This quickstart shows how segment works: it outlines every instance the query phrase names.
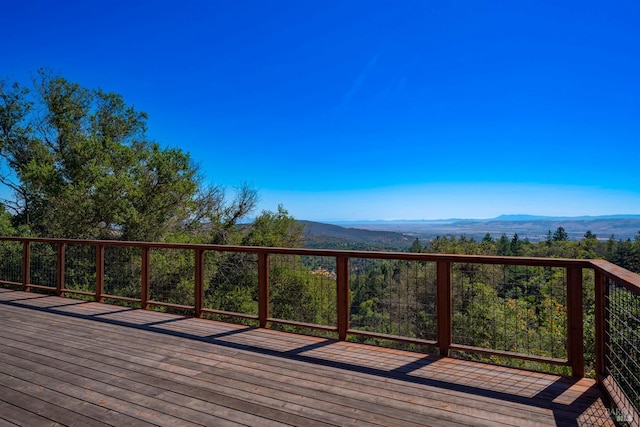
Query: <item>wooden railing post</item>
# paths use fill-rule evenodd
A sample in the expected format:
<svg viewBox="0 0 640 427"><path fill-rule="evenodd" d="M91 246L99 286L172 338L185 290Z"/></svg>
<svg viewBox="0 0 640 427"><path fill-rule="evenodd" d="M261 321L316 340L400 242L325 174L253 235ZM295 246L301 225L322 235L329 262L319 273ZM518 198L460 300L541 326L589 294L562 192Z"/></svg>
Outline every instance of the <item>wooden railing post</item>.
<svg viewBox="0 0 640 427"><path fill-rule="evenodd" d="M65 255L66 245L63 243L58 243L57 248L56 274L56 294L59 296L64 296L65 267Z"/></svg>
<svg viewBox="0 0 640 427"><path fill-rule="evenodd" d="M449 349L452 343L452 303L451 280L451 263L447 261L437 261L437 339L440 355L445 356L449 356Z"/></svg>
<svg viewBox="0 0 640 427"><path fill-rule="evenodd" d="M606 277L599 271L595 270L595 310L594 317L595 339L595 368L596 380L599 385L602 385L602 382L605 377L605 341L606 337L605 330L606 298Z"/></svg>
<svg viewBox="0 0 640 427"><path fill-rule="evenodd" d="M258 314L259 326L266 329L268 326L268 319L270 314L269 293L269 254L265 252L260 252L258 255Z"/></svg>
<svg viewBox="0 0 640 427"><path fill-rule="evenodd" d="M195 294L194 296L195 314L194 312L195 317L201 318L202 314L204 294L204 273L205 251L199 248L194 250L195 254L195 271L194 275L195 283L194 290Z"/></svg>
<svg viewBox="0 0 640 427"><path fill-rule="evenodd" d="M105 248L103 244L96 244L96 264L95 269L96 273L95 286L95 301L102 303L104 300L104 262Z"/></svg>
<svg viewBox="0 0 640 427"><path fill-rule="evenodd" d="M349 308L350 303L349 290L349 258L346 256L336 256L336 265L337 305L338 336L340 340L346 340L347 338L349 327Z"/></svg>
<svg viewBox="0 0 640 427"><path fill-rule="evenodd" d="M30 272L31 268L30 264L31 254L31 241L23 241L23 252L22 273L23 291L28 292L30 291Z"/></svg>
<svg viewBox="0 0 640 427"><path fill-rule="evenodd" d="M581 268L569 267L567 270L567 333L568 349L567 347L568 358L572 371L572 376L577 377L584 377L584 352L583 329L583 293L582 278L583 276Z"/></svg>
<svg viewBox="0 0 640 427"><path fill-rule="evenodd" d="M150 289L150 282L149 278L150 276L149 253L149 246L142 246L141 251L141 309L147 310L149 309Z"/></svg>

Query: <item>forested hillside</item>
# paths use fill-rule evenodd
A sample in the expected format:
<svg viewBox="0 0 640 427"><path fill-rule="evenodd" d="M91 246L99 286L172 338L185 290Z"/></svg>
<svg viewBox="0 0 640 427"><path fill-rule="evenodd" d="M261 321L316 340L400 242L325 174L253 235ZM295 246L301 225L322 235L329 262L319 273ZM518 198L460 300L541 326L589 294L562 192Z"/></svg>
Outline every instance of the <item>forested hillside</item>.
<svg viewBox="0 0 640 427"><path fill-rule="evenodd" d="M366 250L404 251L411 243L414 239L406 234L387 231L375 231L358 228L350 228L310 221L299 220L298 223L304 227L304 246L311 248L342 249Z"/></svg>
<svg viewBox="0 0 640 427"><path fill-rule="evenodd" d="M501 233L499 239L486 232L480 239L465 235L437 236L430 239L418 238L407 233L346 227L307 221L297 221L304 229L304 247L314 248L402 251L437 253L539 257L553 257L587 259L605 259L635 272L640 272L640 229L633 239L616 239L614 235L604 239L588 230L579 239L572 239L568 232L561 226L553 230L547 230L544 240L540 242L533 242L527 238L521 238L517 233L513 234Z"/></svg>

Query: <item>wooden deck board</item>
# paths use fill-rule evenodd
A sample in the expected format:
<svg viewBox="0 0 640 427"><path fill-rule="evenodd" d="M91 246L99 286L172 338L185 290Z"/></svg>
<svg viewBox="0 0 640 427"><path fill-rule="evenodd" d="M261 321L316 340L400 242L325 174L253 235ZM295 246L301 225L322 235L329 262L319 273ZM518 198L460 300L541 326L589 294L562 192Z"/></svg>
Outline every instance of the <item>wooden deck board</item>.
<svg viewBox="0 0 640 427"><path fill-rule="evenodd" d="M156 312L0 289L0 425L175 425L340 425L429 426L484 425L540 426L613 425L602 402L602 396L591 379L580 380L403 351L235 325Z"/></svg>

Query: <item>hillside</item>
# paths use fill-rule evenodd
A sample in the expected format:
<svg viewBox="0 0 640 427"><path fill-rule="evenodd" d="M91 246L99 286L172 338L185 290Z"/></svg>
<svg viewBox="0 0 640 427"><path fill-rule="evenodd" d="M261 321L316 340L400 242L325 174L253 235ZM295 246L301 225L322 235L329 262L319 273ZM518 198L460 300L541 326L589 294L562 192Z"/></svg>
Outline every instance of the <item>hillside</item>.
<svg viewBox="0 0 640 427"><path fill-rule="evenodd" d="M569 236L570 240L581 240L586 232L590 231L598 236L599 240L605 240L613 236L617 240L633 239L640 230L640 219L623 218L609 219L592 219L588 220L582 219L565 218L561 219L546 219L513 221L503 220L484 222L456 223L454 229L456 234L479 235L489 232L495 237L505 233L510 236L517 232L520 237L528 237L532 242L545 240L549 230L554 231L559 227L563 227Z"/></svg>
<svg viewBox="0 0 640 427"><path fill-rule="evenodd" d="M552 217L525 215L502 215L491 219L460 219L426 220L368 221L360 221L338 222L331 225L340 227L323 231L328 224L313 223L314 227L310 229L314 241L316 237L341 239L348 241L355 241L361 244L371 243L386 244L390 247L398 247L402 242L406 242L405 247L409 246L414 239L426 240L440 236L463 235L480 240L487 232L495 238L500 237L503 233L510 237L517 233L521 239L527 238L533 242L545 240L549 231L554 231L559 227L563 227L571 240L581 240L587 231L591 231L601 240L609 239L613 235L616 240L634 239L640 231L640 215L624 215L565 217ZM392 234L369 234L386 232Z"/></svg>
<svg viewBox="0 0 640 427"><path fill-rule="evenodd" d="M403 251L409 248L415 237L402 233L392 231L376 230L370 230L359 228L344 227L336 225L300 220L299 223L304 224L305 247L312 248L339 249L368 250L382 250Z"/></svg>

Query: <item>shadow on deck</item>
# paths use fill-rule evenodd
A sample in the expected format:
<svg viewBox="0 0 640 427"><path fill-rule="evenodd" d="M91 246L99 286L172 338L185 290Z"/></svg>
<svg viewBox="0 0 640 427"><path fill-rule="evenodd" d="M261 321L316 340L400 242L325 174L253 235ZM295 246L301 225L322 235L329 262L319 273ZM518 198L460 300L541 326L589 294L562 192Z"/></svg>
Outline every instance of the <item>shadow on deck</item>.
<svg viewBox="0 0 640 427"><path fill-rule="evenodd" d="M0 289L0 425L50 425L53 421L65 425L335 425L436 426L463 425L564 426L615 425L593 380L565 377L322 338L299 335L168 314L24 292Z"/></svg>

